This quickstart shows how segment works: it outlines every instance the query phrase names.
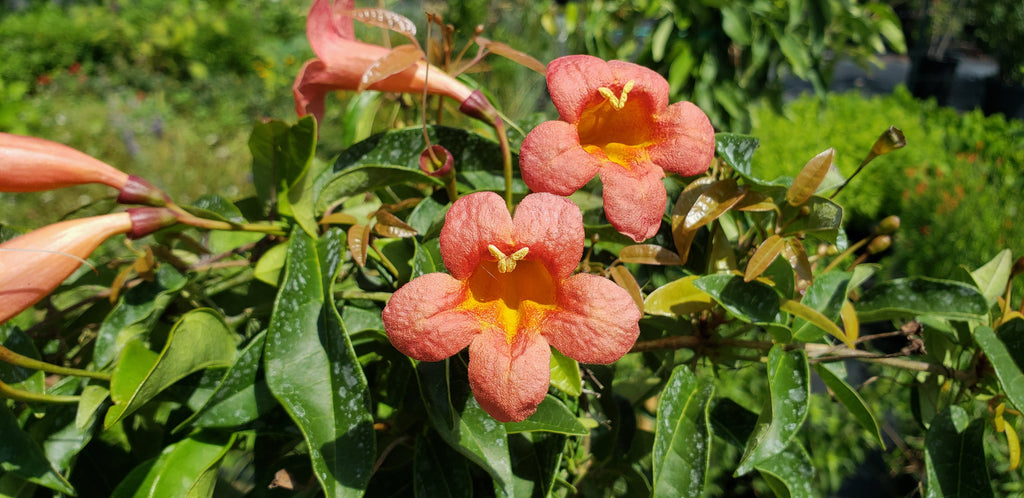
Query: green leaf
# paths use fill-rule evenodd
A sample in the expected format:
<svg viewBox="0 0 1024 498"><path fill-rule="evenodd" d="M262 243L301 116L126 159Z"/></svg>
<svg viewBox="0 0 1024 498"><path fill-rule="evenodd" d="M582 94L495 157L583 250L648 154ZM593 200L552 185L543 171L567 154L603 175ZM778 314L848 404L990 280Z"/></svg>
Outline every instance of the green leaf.
<svg viewBox="0 0 1024 498"><path fill-rule="evenodd" d="M1000 337L1004 335L1004 329L1009 330L1011 326L1017 329L1023 328L1013 322L1024 322L1024 320L1016 319L1000 327L1000 336L990 327L982 325L974 328L974 338L989 360L1006 395L1018 410L1024 410L1024 374L1022 374L1021 367L1011 354L1006 345Z"/></svg>
<svg viewBox="0 0 1024 498"><path fill-rule="evenodd" d="M211 396L188 418L177 426L173 432L177 432L191 425L197 427L234 427L256 420L259 416L273 408L273 400L265 382L257 376L266 337L266 331L253 338L239 354L237 361L226 371Z"/></svg>
<svg viewBox="0 0 1024 498"><path fill-rule="evenodd" d="M414 253L412 261L412 269L411 278L415 278L422 275L437 272L443 270L443 265L440 259L440 254L437 254L438 259L435 260L435 256L426 243L421 243L413 239L414 245Z"/></svg>
<svg viewBox="0 0 1024 498"><path fill-rule="evenodd" d="M716 145L716 152L725 160L728 165L745 178L756 184L765 185L771 185L767 180L757 176L752 172L751 161L753 155L759 144L758 138L750 136L728 133L716 133L715 137Z"/></svg>
<svg viewBox="0 0 1024 498"><path fill-rule="evenodd" d="M752 435L747 441L745 451L735 475L742 475L783 451L806 418L810 400L808 362L803 350L784 351L781 345L776 344L769 352L768 360L769 394Z"/></svg>
<svg viewBox="0 0 1024 498"><path fill-rule="evenodd" d="M828 319L834 322L839 318L841 308L847 294L852 274L847 272L835 271L817 276L808 288L800 302L805 305L819 312ZM794 337L798 340L804 342L813 342L820 338L824 330L805 320L798 318L794 323Z"/></svg>
<svg viewBox="0 0 1024 498"><path fill-rule="evenodd" d="M984 419L979 418L968 423L968 415L963 408L953 405L942 412L933 419L925 438L925 449L927 477L925 497L961 497L984 498L993 496L989 478L983 443L984 429Z"/></svg>
<svg viewBox="0 0 1024 498"><path fill-rule="evenodd" d="M306 186L316 176L313 172L307 177L313 161L316 144L316 121L310 115L299 120L294 126L280 120L272 120L256 123L249 140L249 147L253 157L253 180L258 197L265 205L276 204L277 213L294 217L308 231L306 225L312 221L315 231L315 221L311 220L312 195L313 190Z"/></svg>
<svg viewBox="0 0 1024 498"><path fill-rule="evenodd" d="M182 316L170 332L163 350L148 369L140 375L151 356L144 353L136 357L141 346L126 351L114 372L111 384L111 398L114 404L105 415L104 427L109 428L179 380L190 374L208 368L231 366L236 356L236 339L219 314L209 309L196 309Z"/></svg>
<svg viewBox="0 0 1024 498"><path fill-rule="evenodd" d="M75 495L75 491L71 484L55 470L37 443L25 432L20 428L17 420L8 408L6 402L0 402L0 465L3 474L10 473L29 481L65 494Z"/></svg>
<svg viewBox="0 0 1024 498"><path fill-rule="evenodd" d="M895 319L911 318L921 315L928 315L932 317L962 320L983 319L987 316L989 308L986 298L974 287L953 281L933 279L924 276L891 280L874 286L866 290L855 306L862 323Z"/></svg>
<svg viewBox="0 0 1024 498"><path fill-rule="evenodd" d="M433 431L426 434L421 434L416 437L413 459L413 487L416 497L425 498L441 497L462 498L471 498L473 486L467 461L459 454L454 451L450 446L439 440Z"/></svg>
<svg viewBox="0 0 1024 498"><path fill-rule="evenodd" d="M509 440L513 470L515 477L515 496L543 498L551 496L551 489L559 472L562 454L566 447L567 435L542 432L532 432L530 433L509 434Z"/></svg>
<svg viewBox="0 0 1024 498"><path fill-rule="evenodd" d="M281 271L284 267L288 246L285 244L279 244L272 247L263 254L257 262L254 271L254 277L263 282L276 287L280 279Z"/></svg>
<svg viewBox="0 0 1024 498"><path fill-rule="evenodd" d="M1005 292L1010 276L1013 263L1012 254L1010 249L1004 249L997 254L993 259L981 267L970 273L973 280L988 302L989 306L994 305L999 297Z"/></svg>
<svg viewBox="0 0 1024 498"><path fill-rule="evenodd" d="M315 475L328 497L362 495L367 485L376 455L372 416L369 412L369 396L365 377L352 348L346 329L334 304L332 286L345 251L344 232L332 229L315 242L303 232L293 230L289 245L286 270L269 324L264 354L264 363L268 387L296 424L306 440Z"/></svg>
<svg viewBox="0 0 1024 498"><path fill-rule="evenodd" d="M674 317L699 312L714 306L712 297L707 293L697 288L694 284L699 276L686 276L659 287L649 294L644 301L644 311L648 314Z"/></svg>
<svg viewBox="0 0 1024 498"><path fill-rule="evenodd" d="M163 311L187 282L187 278L179 273L170 265L161 265L157 271L154 280L150 282L145 281L123 293L114 309L105 318L97 334L94 355L94 363L101 368L107 366L128 343L135 339L147 337L150 330Z"/></svg>
<svg viewBox="0 0 1024 498"><path fill-rule="evenodd" d="M829 170L832 168L835 152L833 148L829 148L808 161L795 178L786 193L786 202L793 206L800 206L809 199L817 190L821 184Z"/></svg>
<svg viewBox="0 0 1024 498"><path fill-rule="evenodd" d="M427 175L418 169L414 170L397 166L383 165L364 165L345 169L333 175L324 185L319 192L316 205L316 211L321 212L337 201L353 195L367 192L387 186L404 183L418 183L433 184L439 186L444 185L441 180Z"/></svg>
<svg viewBox="0 0 1024 498"><path fill-rule="evenodd" d="M537 411L523 422L508 422L504 424L506 433L537 432L547 432L579 436L588 435L589 432L559 399L549 394L538 406Z"/></svg>
<svg viewBox="0 0 1024 498"><path fill-rule="evenodd" d="M748 323L766 324L778 321L780 301L778 294L769 286L757 281L745 282L741 276L729 274L716 274L698 278L694 282L694 286L710 295L725 308L739 319Z"/></svg>
<svg viewBox="0 0 1024 498"><path fill-rule="evenodd" d="M880 446L884 449L885 445L876 419L858 392L833 370L833 364L827 363L818 363L813 366L819 376L832 392L835 397L854 417L861 426L876 438Z"/></svg>
<svg viewBox="0 0 1024 498"><path fill-rule="evenodd" d="M807 200L798 208L787 204L782 211L782 219L793 219L792 223L787 226L783 235L798 234L807 234L829 243L836 243L843 216L843 207L827 199L815 196ZM808 210L806 216L799 210Z"/></svg>
<svg viewBox="0 0 1024 498"><path fill-rule="evenodd" d="M450 446L489 473L494 480L496 487L510 496L514 494L513 487L514 483L507 434L503 424L497 422L481 408L469 391L464 374L459 378L460 382L450 389L449 366L453 359L439 362L419 362L416 369L425 407L432 426Z"/></svg>
<svg viewBox="0 0 1024 498"><path fill-rule="evenodd" d="M709 382L701 382L688 366L679 365L673 371L659 399L653 453L653 495L668 497L700 497L704 489L710 460L711 430L709 419L709 408L715 385Z"/></svg>
<svg viewBox="0 0 1024 498"><path fill-rule="evenodd" d="M760 463L756 468L778 498L813 498L819 496L814 487L814 467L806 451L798 441L794 439L786 449L773 457Z"/></svg>
<svg viewBox="0 0 1024 498"><path fill-rule="evenodd" d="M101 386L95 385L88 385L83 389L79 403L78 402L75 424L77 428L83 429L91 425L97 413L109 397L109 390Z"/></svg>
<svg viewBox="0 0 1024 498"><path fill-rule="evenodd" d="M203 476L222 459L234 442L234 435L227 436L211 432L200 432L164 448L163 452L153 461L146 462L132 471L117 487L112 494L112 498L158 498L162 497L173 498L182 497L196 493L195 487L203 484ZM209 483L204 483L210 487L206 493L197 493L201 496L210 496L213 490Z"/></svg>
<svg viewBox="0 0 1024 498"><path fill-rule="evenodd" d="M564 355L556 349L552 348L552 354L550 362L551 378L551 384L565 393L571 396L579 396L582 392L582 380L579 365L577 361Z"/></svg>
<svg viewBox="0 0 1024 498"><path fill-rule="evenodd" d="M674 21L671 16L667 16L661 21L651 37L651 49L652 57L654 62L659 62L663 59L668 41L674 26Z"/></svg>

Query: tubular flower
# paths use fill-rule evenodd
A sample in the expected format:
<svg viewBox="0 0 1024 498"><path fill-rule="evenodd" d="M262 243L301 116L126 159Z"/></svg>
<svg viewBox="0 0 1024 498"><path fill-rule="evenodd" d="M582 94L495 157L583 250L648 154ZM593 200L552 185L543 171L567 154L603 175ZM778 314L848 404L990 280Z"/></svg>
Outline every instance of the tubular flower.
<svg viewBox="0 0 1024 498"><path fill-rule="evenodd" d="M617 230L639 242L657 233L665 207L666 192L661 181L666 171L686 176L704 173L708 168L714 153L714 130L706 114L690 102L680 102L668 105L669 86L665 79L650 69L622 61L606 61L590 56L577 55L559 58L549 64L547 74L548 89L562 120L541 123L526 136L520 151L520 166L523 179L531 190L566 195L573 193L599 173L604 187L603 194L606 217Z"/></svg>
<svg viewBox="0 0 1024 498"><path fill-rule="evenodd" d="M324 112L324 102L326 94L335 90L358 90L365 75L381 58L391 53L392 49L355 40L353 20L349 13L354 7L354 0L340 0L332 5L330 0L315 0L307 19L307 37L317 58L307 61L302 68L293 86L297 115L302 116L313 114L320 122ZM430 66L428 75L428 64L421 60L404 70L368 85L366 89L388 92L407 93L422 93L425 86L428 93L447 96L461 103L460 111L490 123L497 115L493 108L481 94L470 89L436 67Z"/></svg>
<svg viewBox="0 0 1024 498"><path fill-rule="evenodd" d="M68 146L40 138L0 133L0 192L35 192L91 183L105 184L121 191L118 202L163 206L167 200L165 194L142 178L125 173L104 162Z"/></svg>
<svg viewBox="0 0 1024 498"><path fill-rule="evenodd" d="M133 237L139 237L175 222L174 214L163 208L135 208L126 212L71 220L48 225L0 244L0 324L35 304L55 289L82 264L84 260L106 239L117 234L128 234Z"/></svg>
<svg viewBox="0 0 1024 498"><path fill-rule="evenodd" d="M628 351L639 335L638 321L642 315L627 292L606 278L589 274L572 274L580 260L585 242L581 211L568 199L545 193L532 194L523 199L511 218L501 197L488 191L463 196L450 207L440 237L441 254L450 274L434 273L417 277L394 293L382 314L385 329L393 345L404 354L422 361L440 361L469 346L469 378L471 389L482 408L499 421L521 421L531 415L546 395L550 377L550 346L566 355L584 363L612 363Z"/></svg>

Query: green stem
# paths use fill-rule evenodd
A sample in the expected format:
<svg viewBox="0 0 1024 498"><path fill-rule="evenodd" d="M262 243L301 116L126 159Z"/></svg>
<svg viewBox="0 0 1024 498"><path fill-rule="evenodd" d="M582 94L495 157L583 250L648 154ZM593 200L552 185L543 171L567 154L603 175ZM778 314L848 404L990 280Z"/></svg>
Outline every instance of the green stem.
<svg viewBox="0 0 1024 498"><path fill-rule="evenodd" d="M112 376L108 373L98 372L60 366L37 360L21 355L0 345L0 361L26 368L61 375L66 375L91 378L105 381L109 381Z"/></svg>
<svg viewBox="0 0 1024 498"><path fill-rule="evenodd" d="M76 403L80 401L80 396L68 396L41 394L14 388L1 381L0 382L0 398L12 399L18 401L37 403Z"/></svg>
<svg viewBox="0 0 1024 498"><path fill-rule="evenodd" d="M235 223L196 217L195 216L176 205L170 205L167 207L171 209L178 215L178 222L200 228L212 230L233 231L243 231L263 233L282 236L287 235L282 227L276 224Z"/></svg>

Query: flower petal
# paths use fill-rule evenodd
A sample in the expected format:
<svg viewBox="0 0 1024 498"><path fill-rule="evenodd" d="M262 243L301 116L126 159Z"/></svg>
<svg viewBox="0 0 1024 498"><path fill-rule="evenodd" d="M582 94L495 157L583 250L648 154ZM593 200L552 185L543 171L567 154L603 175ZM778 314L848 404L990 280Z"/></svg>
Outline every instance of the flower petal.
<svg viewBox="0 0 1024 498"><path fill-rule="evenodd" d="M610 280L596 275L586 274L577 274L565 281L559 290L558 303L562 310L551 314L544 322L543 334L550 344L567 356L584 363L601 364L612 363L628 352L638 337L641 314L628 292Z"/></svg>
<svg viewBox="0 0 1024 498"><path fill-rule="evenodd" d="M477 268L482 259L494 260L489 252L488 245L494 245L505 254L509 254L513 251L512 240L513 225L511 217L502 198L494 192L477 192L462 197L456 201L448 211L440 236L440 249L445 266L453 277L460 280L467 280Z"/></svg>
<svg viewBox="0 0 1024 498"><path fill-rule="evenodd" d="M444 273L431 273L414 279L397 290L392 296L382 313L385 330L396 349L413 358L424 361L438 361L453 355L466 347L481 330L479 322L470 314L456 309L465 299L466 288L464 283Z"/></svg>
<svg viewBox="0 0 1024 498"><path fill-rule="evenodd" d="M604 100L597 88L604 87L618 95L626 83L633 80L634 86L628 98L636 103L642 103L652 115L659 113L668 104L669 88L667 81L655 71L636 64L620 61L605 61L596 57L585 55L572 55L555 59L548 65L547 81L552 100L562 119L571 123L577 123L586 108Z"/></svg>
<svg viewBox="0 0 1024 498"><path fill-rule="evenodd" d="M684 176L691 176L703 173L708 169L714 154L715 146L714 129L705 113L695 105L689 102L678 102L673 104L657 117L654 140L655 144L648 149L651 161L665 170Z"/></svg>
<svg viewBox="0 0 1024 498"><path fill-rule="evenodd" d="M293 85L293 94L295 101L297 115L301 117L310 114L314 115L318 122L322 122L325 106L325 100L326 94L338 88L338 75L329 72L325 64L320 59L313 59L306 62L301 69Z"/></svg>
<svg viewBox="0 0 1024 498"><path fill-rule="evenodd" d="M354 9L354 0L338 0L333 7L333 13L330 0L315 0L307 17L306 32L312 48L317 57L324 59L328 57L328 52L332 51L337 43L344 40L355 40L354 31L354 24L352 18L340 13Z"/></svg>
<svg viewBox="0 0 1024 498"><path fill-rule="evenodd" d="M519 160L522 179L532 191L547 192L565 196L569 195L582 187L596 175L602 161L588 153L582 148L575 126L563 121L548 121L537 126L527 134L521 147Z"/></svg>
<svg viewBox="0 0 1024 498"><path fill-rule="evenodd" d="M585 233L581 213L577 205L566 198L547 193L535 193L526 196L517 207L513 219L513 237L516 247L523 246L529 247L529 252L525 259L538 261L544 264L550 274L558 282L570 276L578 265L583 254Z"/></svg>
<svg viewBox="0 0 1024 498"><path fill-rule="evenodd" d="M645 240L657 233L665 210L667 195L661 180L664 176L664 172L653 164L647 163L638 163L630 170L614 167L602 168L600 174L604 188L603 195L606 216L610 223L620 232L630 237L637 242Z"/></svg>
<svg viewBox="0 0 1024 498"><path fill-rule="evenodd" d="M477 401L486 412L500 422L521 421L532 415L546 395L550 378L550 349L548 343L539 334L523 333L517 334L510 345L503 334L496 329L480 335L470 344L468 373L471 389Z"/></svg>

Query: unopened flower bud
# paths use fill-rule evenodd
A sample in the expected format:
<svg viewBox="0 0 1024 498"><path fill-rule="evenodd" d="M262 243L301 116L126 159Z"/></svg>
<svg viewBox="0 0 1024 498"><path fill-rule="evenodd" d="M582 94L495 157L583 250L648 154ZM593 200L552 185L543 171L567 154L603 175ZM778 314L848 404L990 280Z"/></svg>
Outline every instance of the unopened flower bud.
<svg viewBox="0 0 1024 498"><path fill-rule="evenodd" d="M68 146L40 138L0 133L0 192L35 192L91 183L102 183L121 190L129 180L129 175L99 160Z"/></svg>
<svg viewBox="0 0 1024 498"><path fill-rule="evenodd" d="M0 244L0 324L35 304L53 291L84 262L84 258L88 257L103 241L116 234L126 233L133 229L132 215L126 212L59 222L35 230Z"/></svg>
<svg viewBox="0 0 1024 498"><path fill-rule="evenodd" d="M876 237L868 244L867 251L868 254L872 255L880 253L886 250L890 247L892 241L890 235L881 235Z"/></svg>
<svg viewBox="0 0 1024 498"><path fill-rule="evenodd" d="M132 228L127 234L129 238L136 239L150 234L160 229L174 225L179 222L178 215L173 211L167 208L151 207L144 207L140 208L132 208L127 211L131 218Z"/></svg>
<svg viewBox="0 0 1024 498"><path fill-rule="evenodd" d="M495 108L493 106L480 90L474 90L470 95L463 100L459 108L460 112L472 117L480 120L492 126L500 119Z"/></svg>
<svg viewBox="0 0 1024 498"><path fill-rule="evenodd" d="M895 232L899 229L901 220L898 216L892 215L880 220L875 232L880 235L891 234Z"/></svg>
<svg viewBox="0 0 1024 498"><path fill-rule="evenodd" d="M117 202L123 204L136 204L159 207L164 206L171 200L165 193L142 178L135 175L130 175L128 179L117 198Z"/></svg>
<svg viewBox="0 0 1024 498"><path fill-rule="evenodd" d="M427 175L437 178L447 179L453 172L453 168L454 160L452 154L444 147L440 145L433 145L421 152L419 160L420 169Z"/></svg>
<svg viewBox="0 0 1024 498"><path fill-rule="evenodd" d="M880 156L892 151L902 148L906 145L906 140L902 131L894 126L890 126L886 131L881 134L874 144L871 150L871 154L875 156Z"/></svg>

